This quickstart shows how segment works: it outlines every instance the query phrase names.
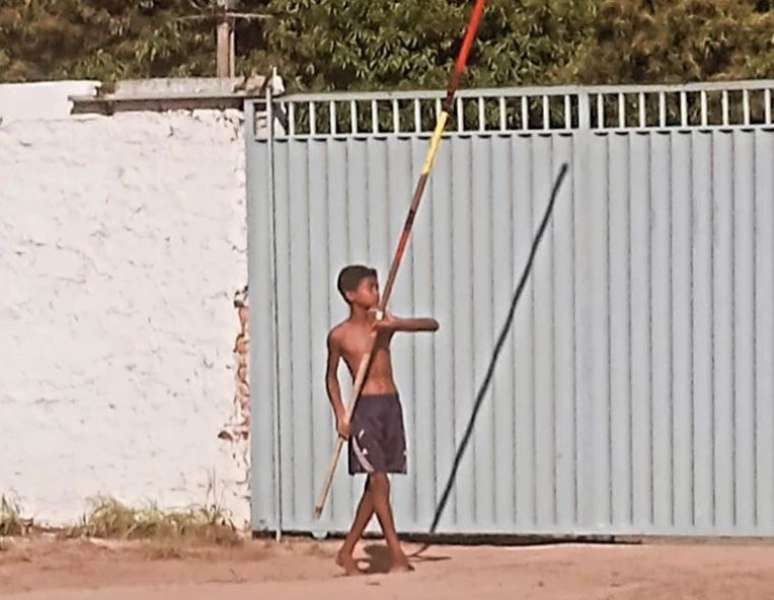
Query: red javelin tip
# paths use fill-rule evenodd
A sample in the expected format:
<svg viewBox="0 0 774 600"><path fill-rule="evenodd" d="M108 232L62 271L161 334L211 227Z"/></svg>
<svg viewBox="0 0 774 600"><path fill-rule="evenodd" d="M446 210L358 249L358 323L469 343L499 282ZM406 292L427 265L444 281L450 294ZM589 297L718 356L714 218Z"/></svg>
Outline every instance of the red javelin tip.
<svg viewBox="0 0 774 600"><path fill-rule="evenodd" d="M475 40L485 5L485 0L476 0L468 25L461 49L457 58L453 74L448 88L446 101L447 105L447 109L451 109L451 104L460 82L461 77L465 69L471 49Z"/></svg>

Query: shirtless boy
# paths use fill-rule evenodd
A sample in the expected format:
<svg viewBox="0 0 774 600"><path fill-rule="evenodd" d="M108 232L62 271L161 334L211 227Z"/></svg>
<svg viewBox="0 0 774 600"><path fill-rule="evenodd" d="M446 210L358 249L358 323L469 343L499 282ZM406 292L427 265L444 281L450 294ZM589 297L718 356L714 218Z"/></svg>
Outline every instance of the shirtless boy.
<svg viewBox="0 0 774 600"><path fill-rule="evenodd" d="M401 549L395 527L390 499L389 473L406 474L406 445L402 411L391 365L390 343L394 333L400 331L416 332L437 330L439 326L436 320L429 318L402 319L386 313L380 321L375 318L379 299L377 272L373 269L358 265L344 267L338 278L338 288L350 308L349 318L332 329L328 336L328 356L326 378L326 387L335 416L338 435L349 440L349 475L367 474L365 488L351 528L337 556L336 562L349 575L357 574L359 570L353 557L354 548L372 517L376 513L392 559L392 571L411 571L407 557ZM353 414L348 422L337 376L338 361L343 358L353 379L364 354L368 352L374 335L376 339L371 365Z"/></svg>

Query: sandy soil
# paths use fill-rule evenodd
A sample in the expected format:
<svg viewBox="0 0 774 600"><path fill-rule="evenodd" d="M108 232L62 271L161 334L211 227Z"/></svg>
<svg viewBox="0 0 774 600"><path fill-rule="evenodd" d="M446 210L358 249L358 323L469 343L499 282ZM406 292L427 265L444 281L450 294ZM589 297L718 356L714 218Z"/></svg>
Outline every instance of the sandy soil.
<svg viewBox="0 0 774 600"><path fill-rule="evenodd" d="M411 560L417 571L409 574L386 575L386 556L382 544L367 542L359 548L360 566L371 573L353 578L342 577L332 561L338 544L295 541L278 544L258 540L235 549L213 548L183 548L178 546L35 539L15 542L0 552L0 597L9 600L137 600L193 600L263 598L296 600L356 598L360 600L412 599L437 600L477 599L506 600L590 600L594 599L693 600L745 600L774 599L774 544L747 544L553 545L506 548L433 546ZM415 552L419 546L407 546L407 550Z"/></svg>

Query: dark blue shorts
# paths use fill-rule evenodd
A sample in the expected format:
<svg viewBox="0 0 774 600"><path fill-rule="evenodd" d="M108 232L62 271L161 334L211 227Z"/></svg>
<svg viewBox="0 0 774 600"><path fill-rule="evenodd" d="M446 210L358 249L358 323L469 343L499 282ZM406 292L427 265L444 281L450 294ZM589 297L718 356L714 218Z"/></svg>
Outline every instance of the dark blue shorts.
<svg viewBox="0 0 774 600"><path fill-rule="evenodd" d="M350 475L368 473L394 473L405 474L407 469L405 432L404 428L402 408L397 394L360 396L351 420L351 436L349 442L349 471Z"/></svg>

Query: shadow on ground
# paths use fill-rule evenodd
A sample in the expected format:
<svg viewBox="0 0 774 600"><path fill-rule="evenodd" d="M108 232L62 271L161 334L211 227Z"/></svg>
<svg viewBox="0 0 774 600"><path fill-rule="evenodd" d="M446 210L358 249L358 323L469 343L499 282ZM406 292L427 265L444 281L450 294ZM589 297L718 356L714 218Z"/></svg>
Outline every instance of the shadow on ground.
<svg viewBox="0 0 774 600"><path fill-rule="evenodd" d="M368 557L357 562L365 563L364 573L369 574L383 574L389 572L391 565L391 559L388 548L384 545L380 544L369 544L363 548ZM409 558L412 564L420 563L445 561L450 560L450 556L429 555L425 554L419 556L413 553Z"/></svg>

